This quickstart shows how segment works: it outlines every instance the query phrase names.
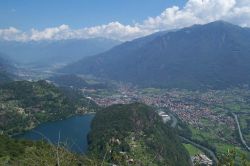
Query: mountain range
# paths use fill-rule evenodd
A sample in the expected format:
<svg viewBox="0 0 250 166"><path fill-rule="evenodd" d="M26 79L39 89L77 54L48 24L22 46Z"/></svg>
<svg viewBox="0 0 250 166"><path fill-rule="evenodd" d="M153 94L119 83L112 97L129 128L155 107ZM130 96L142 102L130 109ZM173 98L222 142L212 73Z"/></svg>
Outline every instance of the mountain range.
<svg viewBox="0 0 250 166"><path fill-rule="evenodd" d="M91 57L87 57L60 70L61 72L77 74L90 74L95 76L118 81L129 82L144 87L184 88L193 89L218 89L247 84L250 84L250 29L241 27L222 21L217 21L203 25L194 25L190 27L172 31L158 33L121 44L103 53Z"/></svg>
<svg viewBox="0 0 250 166"><path fill-rule="evenodd" d="M109 39L101 38L93 38L91 39L72 39L56 41L31 41L27 42L5 41L0 41L0 52L1 52L12 61L20 65L27 67L33 67L38 68L55 66L68 64L78 60L84 57L97 54L107 50L118 44L122 42Z"/></svg>

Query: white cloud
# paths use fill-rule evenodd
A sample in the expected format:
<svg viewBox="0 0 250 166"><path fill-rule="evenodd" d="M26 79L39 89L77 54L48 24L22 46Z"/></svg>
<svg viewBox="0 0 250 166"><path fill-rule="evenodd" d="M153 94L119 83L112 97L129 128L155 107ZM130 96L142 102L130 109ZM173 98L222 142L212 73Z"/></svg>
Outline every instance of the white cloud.
<svg viewBox="0 0 250 166"><path fill-rule="evenodd" d="M143 28L147 28L163 30L173 29L186 27L195 24L202 24L218 20L226 20L227 15L231 15L232 11L236 5L237 4L235 0L189 0L183 8L180 8L176 6L169 8L168 8L158 16L153 18L150 18L144 21Z"/></svg>
<svg viewBox="0 0 250 166"><path fill-rule="evenodd" d="M141 36L145 34L146 32L136 26L124 25L118 22L112 22L106 25L97 26L88 28L84 28L83 30L79 30L78 33L81 34L82 34L86 37L103 37L115 39L129 40L129 39Z"/></svg>
<svg viewBox="0 0 250 166"><path fill-rule="evenodd" d="M154 17L150 17L145 20L141 23L135 23L132 25L124 25L118 22L113 22L103 25L97 26L78 29L72 29L67 25L62 25L58 27L48 28L40 31L32 28L29 32L23 32L13 27L6 29L0 29L0 39L5 40L29 41L32 40L38 41L39 40L60 40L65 39L84 38L103 37L120 40L130 40L139 37L147 35L154 32L165 30L175 29L190 26L194 24L203 24L214 21L219 20L223 20L228 21L235 24L246 27L250 27L250 0L188 0L182 9L181 7L175 6L166 9L158 16Z"/></svg>
<svg viewBox="0 0 250 166"><path fill-rule="evenodd" d="M47 28L42 31L34 30L36 29L31 29L30 41L31 40L37 41L40 40L49 40L53 39L58 40L63 39L69 37L69 32L71 31L68 25L64 25L64 24L58 27L51 28Z"/></svg>
<svg viewBox="0 0 250 166"><path fill-rule="evenodd" d="M22 31L13 27L10 27L6 29L0 29L0 39L5 40L13 40L20 41L24 41L28 40L28 36L23 32L20 32Z"/></svg>

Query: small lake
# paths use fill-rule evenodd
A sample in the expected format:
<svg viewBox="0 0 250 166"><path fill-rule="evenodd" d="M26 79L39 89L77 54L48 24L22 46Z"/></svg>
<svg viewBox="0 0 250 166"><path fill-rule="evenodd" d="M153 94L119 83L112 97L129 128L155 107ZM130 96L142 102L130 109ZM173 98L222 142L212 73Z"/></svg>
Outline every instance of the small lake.
<svg viewBox="0 0 250 166"><path fill-rule="evenodd" d="M75 116L64 120L44 123L33 129L17 136L14 137L20 139L34 140L49 139L52 143L57 144L59 136L59 132L60 134L60 142L68 144L67 145L68 149L74 152L79 153L84 153L86 152L88 147L87 138L87 134L88 134L90 130L91 122L95 115L93 114L87 114L89 115Z"/></svg>

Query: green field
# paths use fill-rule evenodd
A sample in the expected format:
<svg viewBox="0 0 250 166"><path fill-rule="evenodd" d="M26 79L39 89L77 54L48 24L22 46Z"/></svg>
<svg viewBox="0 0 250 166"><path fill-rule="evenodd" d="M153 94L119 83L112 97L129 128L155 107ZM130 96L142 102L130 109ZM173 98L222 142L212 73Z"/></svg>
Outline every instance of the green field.
<svg viewBox="0 0 250 166"><path fill-rule="evenodd" d="M238 118L239 118L240 125L242 132L244 138L248 145L250 145L250 117L248 113L248 115L246 114L239 114Z"/></svg>
<svg viewBox="0 0 250 166"><path fill-rule="evenodd" d="M242 154L244 154L250 162L250 153L248 152L239 145L234 145L223 141L219 139L220 138L216 135L214 135L215 133L212 134L208 129L207 132L199 130L192 128L191 127L192 135L192 139L197 140L204 142L208 142L210 146L211 145L216 148L216 152L218 156L218 157L228 152L228 150L235 150L237 154L237 158L239 159ZM193 152L189 149L190 150L186 149L189 151L190 154L190 151ZM186 145L185 147L187 148ZM188 148L190 148L189 146Z"/></svg>
<svg viewBox="0 0 250 166"><path fill-rule="evenodd" d="M187 144L183 143L184 147L186 148L190 155L191 156L195 156L195 155L203 153L201 150L190 144Z"/></svg>

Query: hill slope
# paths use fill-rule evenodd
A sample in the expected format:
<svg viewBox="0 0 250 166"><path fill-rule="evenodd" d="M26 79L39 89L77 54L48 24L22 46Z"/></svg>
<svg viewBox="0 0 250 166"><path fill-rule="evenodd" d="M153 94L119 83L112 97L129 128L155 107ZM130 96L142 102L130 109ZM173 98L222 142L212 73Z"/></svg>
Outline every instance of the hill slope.
<svg viewBox="0 0 250 166"><path fill-rule="evenodd" d="M10 138L6 136L0 135L0 166L9 165L17 166L38 165L58 165L59 161L59 165L66 166L73 165L94 166L101 165L101 161L89 158L85 156L80 155L73 153L66 149L61 145L59 148L48 143L43 141L36 142L23 140L15 140Z"/></svg>
<svg viewBox="0 0 250 166"><path fill-rule="evenodd" d="M168 165L182 166L189 165L189 156L188 154L171 128L164 124L156 112L146 105L135 103L136 104L124 105L113 105L97 113L92 122L92 128L88 138L90 143L89 147L90 155L95 157L108 163L112 163L118 165L136 165L149 165L153 166Z"/></svg>
<svg viewBox="0 0 250 166"><path fill-rule="evenodd" d="M61 70L69 73L90 74L97 76L120 81L129 82L143 86L154 86L182 88L226 88L232 86L236 86L240 84L250 84L250 29L241 27L224 22L218 21L204 25L197 25L179 30L166 33L160 34L150 40L143 38L122 44L104 53L84 59Z"/></svg>
<svg viewBox="0 0 250 166"><path fill-rule="evenodd" d="M27 130L34 127L42 122L62 119L70 116L80 112L92 111L98 108L95 103L91 102L76 92L68 90L63 91L59 89L53 85L48 83L44 81L33 82L23 81L18 81L16 82L11 82L0 86L0 133L10 134L17 133Z"/></svg>

